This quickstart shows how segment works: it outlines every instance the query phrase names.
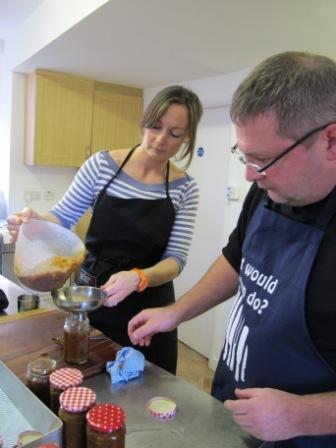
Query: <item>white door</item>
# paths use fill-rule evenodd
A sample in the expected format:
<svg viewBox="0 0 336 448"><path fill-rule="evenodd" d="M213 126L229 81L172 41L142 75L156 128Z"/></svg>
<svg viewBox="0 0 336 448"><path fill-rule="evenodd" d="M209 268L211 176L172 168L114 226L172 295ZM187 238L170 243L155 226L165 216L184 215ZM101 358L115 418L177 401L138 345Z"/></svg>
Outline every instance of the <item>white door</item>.
<svg viewBox="0 0 336 448"><path fill-rule="evenodd" d="M221 250L225 243L225 213L227 203L225 191L227 182L231 124L227 107L215 107L205 109L199 128L197 137L196 152L188 173L197 180L200 191L200 201L195 230L187 264L182 273L174 282L176 297L178 298L198 281L214 260L221 254ZM179 326L178 333L180 340L198 352L209 358L210 357L213 335L213 330L215 326L215 310L211 310L206 313L194 319Z"/></svg>

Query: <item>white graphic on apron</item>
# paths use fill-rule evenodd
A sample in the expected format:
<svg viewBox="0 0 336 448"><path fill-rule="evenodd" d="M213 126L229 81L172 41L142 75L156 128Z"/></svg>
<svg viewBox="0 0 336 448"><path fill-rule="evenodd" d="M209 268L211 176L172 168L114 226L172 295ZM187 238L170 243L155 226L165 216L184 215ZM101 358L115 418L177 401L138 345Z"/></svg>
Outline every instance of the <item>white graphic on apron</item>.
<svg viewBox="0 0 336 448"><path fill-rule="evenodd" d="M248 358L248 336L250 332L250 328L246 323L245 306L251 307L257 314L261 315L268 307L270 303L269 299L257 297L261 291L269 297L273 294L278 285L278 279L271 275L266 275L249 263L245 263L244 257L241 262L241 274L249 279L252 283L256 285L256 289L254 292L250 287L248 293L241 277L239 279L239 286L235 303L231 312L228 325L223 354L223 359L230 371L234 373L235 381L245 382L245 375Z"/></svg>
<svg viewBox="0 0 336 448"><path fill-rule="evenodd" d="M243 315L243 301L246 295L246 290L240 278L239 287L235 304L232 310L229 321L223 355L223 360L227 365L230 370L235 372L235 377L236 381L245 381L245 373L248 354L247 338L249 331L248 326L244 325L245 319Z"/></svg>

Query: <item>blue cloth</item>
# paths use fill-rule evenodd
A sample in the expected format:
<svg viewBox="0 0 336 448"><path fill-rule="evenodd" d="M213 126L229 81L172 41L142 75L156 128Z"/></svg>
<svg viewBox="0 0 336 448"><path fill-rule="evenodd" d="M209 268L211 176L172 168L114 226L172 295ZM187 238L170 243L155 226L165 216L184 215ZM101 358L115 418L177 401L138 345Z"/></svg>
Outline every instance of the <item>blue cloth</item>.
<svg viewBox="0 0 336 448"><path fill-rule="evenodd" d="M106 366L106 370L110 375L112 384L118 383L124 381L126 382L134 378L138 378L144 369L145 358L142 353L130 347L125 347L120 350L117 353L115 361L111 361L107 362Z"/></svg>

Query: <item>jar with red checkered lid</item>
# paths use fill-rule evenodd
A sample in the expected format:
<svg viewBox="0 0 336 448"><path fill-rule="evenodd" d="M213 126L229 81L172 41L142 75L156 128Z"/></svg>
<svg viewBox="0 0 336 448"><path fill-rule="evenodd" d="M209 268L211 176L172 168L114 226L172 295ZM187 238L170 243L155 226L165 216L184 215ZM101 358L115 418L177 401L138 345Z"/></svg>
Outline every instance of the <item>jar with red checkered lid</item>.
<svg viewBox="0 0 336 448"><path fill-rule="evenodd" d="M83 373L78 369L65 367L67 368L61 368L56 370L51 374L49 378L50 388L50 405L52 411L57 415L59 410L59 397L62 392L70 387L80 386L83 381Z"/></svg>
<svg viewBox="0 0 336 448"><path fill-rule="evenodd" d="M63 446L66 448L84 448L86 445L86 418L85 418L87 411L95 405L96 399L96 395L93 390L85 387L70 387L60 394L60 403L59 416L63 422Z"/></svg>
<svg viewBox="0 0 336 448"><path fill-rule="evenodd" d="M89 410L86 416L87 423L86 427L87 435L87 448L125 448L125 436L126 432L125 421L125 414L123 409L113 404L106 403L102 403L96 405Z"/></svg>

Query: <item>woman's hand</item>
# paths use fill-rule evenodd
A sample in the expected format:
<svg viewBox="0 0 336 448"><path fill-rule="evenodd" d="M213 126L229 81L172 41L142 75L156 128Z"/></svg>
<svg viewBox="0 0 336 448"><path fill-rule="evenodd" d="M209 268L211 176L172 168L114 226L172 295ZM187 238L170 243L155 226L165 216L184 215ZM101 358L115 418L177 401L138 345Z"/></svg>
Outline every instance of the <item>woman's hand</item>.
<svg viewBox="0 0 336 448"><path fill-rule="evenodd" d="M14 243L17 241L19 230L22 223L27 223L33 219L43 219L41 215L32 209L30 208L24 208L21 212L7 216L7 225L11 238L11 242Z"/></svg>
<svg viewBox="0 0 336 448"><path fill-rule="evenodd" d="M136 291L139 283L139 275L134 271L120 271L120 272L113 274L105 284L101 286L101 289L107 294L107 298L105 300L104 305L110 307L115 306L133 292Z"/></svg>

